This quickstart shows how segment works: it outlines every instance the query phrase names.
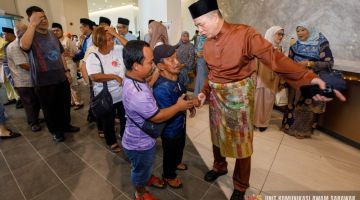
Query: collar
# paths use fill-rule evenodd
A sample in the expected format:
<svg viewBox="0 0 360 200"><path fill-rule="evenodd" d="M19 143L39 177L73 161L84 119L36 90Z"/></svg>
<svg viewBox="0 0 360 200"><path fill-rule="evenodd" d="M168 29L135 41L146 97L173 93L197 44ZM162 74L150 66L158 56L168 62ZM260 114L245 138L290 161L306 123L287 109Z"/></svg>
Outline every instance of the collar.
<svg viewBox="0 0 360 200"><path fill-rule="evenodd" d="M220 32L213 38L216 40L220 39L222 36L229 32L230 32L231 28L231 25L225 21L224 21L223 25L220 30Z"/></svg>
<svg viewBox="0 0 360 200"><path fill-rule="evenodd" d="M144 81L138 80L132 77L131 77L127 74L125 74L125 77L131 80L142 83L146 83L146 81Z"/></svg>

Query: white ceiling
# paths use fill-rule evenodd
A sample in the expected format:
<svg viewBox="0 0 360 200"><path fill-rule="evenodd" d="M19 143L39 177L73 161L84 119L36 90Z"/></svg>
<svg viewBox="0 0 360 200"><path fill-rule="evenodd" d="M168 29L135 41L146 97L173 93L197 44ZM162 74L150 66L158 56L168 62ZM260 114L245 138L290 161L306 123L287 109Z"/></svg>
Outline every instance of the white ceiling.
<svg viewBox="0 0 360 200"><path fill-rule="evenodd" d="M137 0L87 0L88 4L88 11L91 12L98 11L102 10L107 9L124 6L129 5L137 5Z"/></svg>

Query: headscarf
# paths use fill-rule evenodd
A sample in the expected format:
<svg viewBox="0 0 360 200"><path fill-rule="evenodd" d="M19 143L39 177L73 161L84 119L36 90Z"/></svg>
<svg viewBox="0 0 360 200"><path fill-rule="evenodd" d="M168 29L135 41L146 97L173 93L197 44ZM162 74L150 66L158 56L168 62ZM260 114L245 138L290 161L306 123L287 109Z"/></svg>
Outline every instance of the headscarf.
<svg viewBox="0 0 360 200"><path fill-rule="evenodd" d="M274 39L275 35L278 31L285 29L279 26L273 26L267 30L265 34L265 39L269 41L274 47L279 48L280 46L280 44L276 44Z"/></svg>
<svg viewBox="0 0 360 200"><path fill-rule="evenodd" d="M183 64L184 64L189 67L192 67L194 64L195 56L195 52L193 44L190 43L190 41L186 43L183 43L181 39L180 37L180 40L179 45L176 51L177 53L177 58L178 58L180 63ZM182 36L185 34L190 34L186 31L185 31L180 35Z"/></svg>
<svg viewBox="0 0 360 200"><path fill-rule="evenodd" d="M317 30L314 26L310 26L308 23L302 22L303 23L299 23L299 25L295 28L302 27L303 27L307 29L309 33L309 35L306 41L301 41L298 39L295 44L291 46L291 48L294 53L295 54L294 59L296 62L300 62L304 60L316 61L320 60L320 47L324 42L328 42L328 41L325 36L321 33L317 31Z"/></svg>
<svg viewBox="0 0 360 200"><path fill-rule="evenodd" d="M153 50L155 46L157 42L163 42L164 44L168 44L168 35L167 30L165 26L159 22L155 21L154 21L150 23L149 27L152 31L151 34L150 42L150 46Z"/></svg>

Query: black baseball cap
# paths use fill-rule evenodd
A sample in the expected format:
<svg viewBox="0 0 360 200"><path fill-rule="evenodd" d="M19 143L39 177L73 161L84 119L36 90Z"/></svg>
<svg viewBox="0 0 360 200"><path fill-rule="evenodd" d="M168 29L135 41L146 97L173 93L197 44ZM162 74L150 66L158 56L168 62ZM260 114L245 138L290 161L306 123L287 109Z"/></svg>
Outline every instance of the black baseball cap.
<svg viewBox="0 0 360 200"><path fill-rule="evenodd" d="M156 65L161 62L161 59L171 57L175 52L178 46L173 46L165 44L163 44L155 47L153 52L154 54L154 61Z"/></svg>

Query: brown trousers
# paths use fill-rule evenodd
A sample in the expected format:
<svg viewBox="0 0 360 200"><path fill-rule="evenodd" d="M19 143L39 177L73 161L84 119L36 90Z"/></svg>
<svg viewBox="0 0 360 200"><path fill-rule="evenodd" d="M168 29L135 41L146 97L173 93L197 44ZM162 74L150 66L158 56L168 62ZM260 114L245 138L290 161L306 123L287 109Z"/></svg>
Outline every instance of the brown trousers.
<svg viewBox="0 0 360 200"><path fill-rule="evenodd" d="M249 158L240 159L236 159L235 170L234 168L233 179L234 189L244 192L245 192L248 187L249 187L249 183L251 167L251 157L247 157ZM219 147L213 145L213 150L214 160L213 169L218 172L223 172L227 171L227 165L226 158L221 155Z"/></svg>

